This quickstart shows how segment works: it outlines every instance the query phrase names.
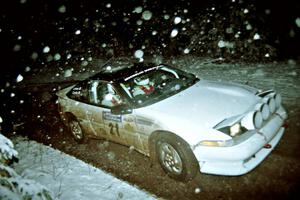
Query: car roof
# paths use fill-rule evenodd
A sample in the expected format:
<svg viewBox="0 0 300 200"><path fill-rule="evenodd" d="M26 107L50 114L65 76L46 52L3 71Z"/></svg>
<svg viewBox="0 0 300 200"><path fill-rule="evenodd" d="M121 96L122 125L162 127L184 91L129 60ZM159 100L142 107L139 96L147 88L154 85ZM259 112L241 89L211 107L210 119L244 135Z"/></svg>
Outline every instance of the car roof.
<svg viewBox="0 0 300 200"><path fill-rule="evenodd" d="M129 59L124 59L126 60L115 60L107 62L102 68L104 69L90 78L90 79L95 80L101 80L115 82L128 79L136 74L140 74L139 73L157 66L157 65L151 62L137 62L133 60Z"/></svg>

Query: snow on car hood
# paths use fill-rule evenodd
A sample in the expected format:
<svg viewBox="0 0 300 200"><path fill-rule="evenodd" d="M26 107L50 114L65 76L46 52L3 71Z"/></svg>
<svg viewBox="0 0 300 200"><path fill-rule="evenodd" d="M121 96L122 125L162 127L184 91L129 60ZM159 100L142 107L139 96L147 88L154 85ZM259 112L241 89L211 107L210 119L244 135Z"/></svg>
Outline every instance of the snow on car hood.
<svg viewBox="0 0 300 200"><path fill-rule="evenodd" d="M247 86L227 83L215 82L202 80L189 88L177 94L159 102L141 109L138 109L138 112L146 113L165 125L175 127L189 124L193 126L197 125L199 131L199 127L207 128L211 128L226 118L242 114L251 109L259 101L259 97L255 96L254 94L256 90ZM179 123L184 122L186 123Z"/></svg>

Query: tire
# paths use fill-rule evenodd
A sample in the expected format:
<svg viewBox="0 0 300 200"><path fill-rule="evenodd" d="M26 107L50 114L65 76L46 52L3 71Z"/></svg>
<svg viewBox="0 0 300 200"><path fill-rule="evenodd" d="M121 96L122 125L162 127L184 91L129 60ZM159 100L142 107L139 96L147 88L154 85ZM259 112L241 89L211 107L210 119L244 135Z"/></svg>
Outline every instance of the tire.
<svg viewBox="0 0 300 200"><path fill-rule="evenodd" d="M76 118L77 117L71 116L69 117L68 118L68 126L69 130L72 135L74 139L77 143L84 143L86 141L86 137L85 136L82 128L79 122Z"/></svg>
<svg viewBox="0 0 300 200"><path fill-rule="evenodd" d="M186 182L192 180L196 175L199 171L199 165L192 151L187 143L182 139L174 134L168 133L162 133L157 136L156 142L156 155L159 163L163 169L170 177L180 181Z"/></svg>

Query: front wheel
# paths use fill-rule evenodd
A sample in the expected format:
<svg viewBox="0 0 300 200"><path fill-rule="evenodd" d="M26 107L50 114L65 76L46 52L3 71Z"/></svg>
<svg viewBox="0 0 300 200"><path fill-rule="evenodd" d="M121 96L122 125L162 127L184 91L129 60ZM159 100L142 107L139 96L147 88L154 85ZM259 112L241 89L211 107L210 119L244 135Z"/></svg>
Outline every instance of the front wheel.
<svg viewBox="0 0 300 200"><path fill-rule="evenodd" d="M74 117L73 117L68 120L68 126L71 133L75 141L79 143L83 143L85 140L85 136L82 129L80 124L76 118Z"/></svg>
<svg viewBox="0 0 300 200"><path fill-rule="evenodd" d="M174 179L186 182L194 178L199 170L199 166L197 161L192 151L187 143L176 135L168 134L161 134L156 141L156 154L159 162L161 166L168 175Z"/></svg>

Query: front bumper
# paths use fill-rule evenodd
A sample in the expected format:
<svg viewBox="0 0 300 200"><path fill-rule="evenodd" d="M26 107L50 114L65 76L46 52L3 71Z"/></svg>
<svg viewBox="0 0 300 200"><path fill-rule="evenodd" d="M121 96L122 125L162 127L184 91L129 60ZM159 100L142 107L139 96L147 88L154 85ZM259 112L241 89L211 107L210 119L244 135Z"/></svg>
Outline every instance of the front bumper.
<svg viewBox="0 0 300 200"><path fill-rule="evenodd" d="M194 151L195 156L199 162L200 170L203 173L232 176L241 175L247 173L253 169L263 161L271 152L279 142L284 133L285 129L283 126L286 117L286 113L283 115L274 115L270 121L263 127L259 130L255 130L252 136L243 142L233 146L227 147L216 147L198 146ZM263 148L267 144L271 144L270 148Z"/></svg>

